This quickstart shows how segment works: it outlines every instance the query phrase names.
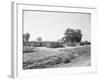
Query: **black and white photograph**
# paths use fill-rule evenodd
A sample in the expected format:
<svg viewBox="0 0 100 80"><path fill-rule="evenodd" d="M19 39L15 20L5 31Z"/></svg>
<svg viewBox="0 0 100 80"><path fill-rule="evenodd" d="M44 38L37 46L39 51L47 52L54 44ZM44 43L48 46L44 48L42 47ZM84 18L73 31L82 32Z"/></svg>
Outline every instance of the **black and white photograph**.
<svg viewBox="0 0 100 80"><path fill-rule="evenodd" d="M91 66L91 15L88 13L69 12L51 11L33 10L23 10L23 68L24 70L31 69L35 69L54 68L61 68L76 67L80 67Z"/></svg>

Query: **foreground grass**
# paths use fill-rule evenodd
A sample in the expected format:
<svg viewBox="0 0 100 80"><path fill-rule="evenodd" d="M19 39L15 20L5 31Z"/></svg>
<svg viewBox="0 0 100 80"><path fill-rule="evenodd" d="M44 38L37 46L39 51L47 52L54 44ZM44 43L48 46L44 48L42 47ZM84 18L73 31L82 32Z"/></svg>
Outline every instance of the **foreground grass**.
<svg viewBox="0 0 100 80"><path fill-rule="evenodd" d="M90 57L91 53L90 55L91 51L90 53L91 49L90 51L91 47L88 45L86 46L85 46L74 48L69 48L71 49L66 48L55 50L52 49L48 50L49 49L43 50L37 50L36 52L30 53L26 53L24 54L23 69L32 69L47 68L57 67L61 67L74 66L72 65L76 66L73 64L80 65L83 63L87 63L85 61L89 60L88 59L90 60Z"/></svg>

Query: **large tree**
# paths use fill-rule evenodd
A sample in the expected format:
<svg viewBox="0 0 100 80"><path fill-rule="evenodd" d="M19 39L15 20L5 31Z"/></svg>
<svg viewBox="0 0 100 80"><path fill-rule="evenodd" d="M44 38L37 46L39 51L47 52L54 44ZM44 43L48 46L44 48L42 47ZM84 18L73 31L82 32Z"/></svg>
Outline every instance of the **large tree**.
<svg viewBox="0 0 100 80"><path fill-rule="evenodd" d="M76 29L76 30L70 28L66 29L66 30L64 34L64 38L63 36L62 41L65 43L69 43L70 42L71 43L80 42L82 37L82 34L80 29Z"/></svg>

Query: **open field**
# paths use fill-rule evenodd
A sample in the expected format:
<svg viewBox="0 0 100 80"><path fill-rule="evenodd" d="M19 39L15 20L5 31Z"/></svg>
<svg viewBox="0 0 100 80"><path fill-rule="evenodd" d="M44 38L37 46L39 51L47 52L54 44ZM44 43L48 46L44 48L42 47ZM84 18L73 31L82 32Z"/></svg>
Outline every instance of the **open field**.
<svg viewBox="0 0 100 80"><path fill-rule="evenodd" d="M90 66L91 64L91 46L89 45L83 45L85 46L73 47L58 48L54 48L38 47L29 47L34 51L30 52L23 53L23 69L36 69L45 68L49 68L64 67L75 67L86 66Z"/></svg>

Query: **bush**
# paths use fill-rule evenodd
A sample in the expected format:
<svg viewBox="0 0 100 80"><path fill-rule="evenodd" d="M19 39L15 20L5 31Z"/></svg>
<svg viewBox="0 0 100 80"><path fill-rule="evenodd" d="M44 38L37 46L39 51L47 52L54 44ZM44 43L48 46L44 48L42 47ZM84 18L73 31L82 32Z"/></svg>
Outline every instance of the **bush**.
<svg viewBox="0 0 100 80"><path fill-rule="evenodd" d="M66 58L63 63L67 63L71 62L71 60Z"/></svg>
<svg viewBox="0 0 100 80"><path fill-rule="evenodd" d="M64 47L62 43L56 42L51 42L46 45L48 49L49 48L57 48Z"/></svg>
<svg viewBox="0 0 100 80"><path fill-rule="evenodd" d="M83 41L85 42L81 42L80 45L90 45L91 43L87 41Z"/></svg>
<svg viewBox="0 0 100 80"><path fill-rule="evenodd" d="M37 42L33 41L35 42L25 42L24 41L23 46L34 47L40 47L45 46L49 48L55 48L64 47L63 44L64 43L58 42L49 42L51 41L47 42Z"/></svg>
<svg viewBox="0 0 100 80"><path fill-rule="evenodd" d="M76 43L74 42L66 42L65 45L68 46L76 46Z"/></svg>
<svg viewBox="0 0 100 80"><path fill-rule="evenodd" d="M31 45L31 43L29 42L23 42L23 46L27 46L30 47Z"/></svg>

